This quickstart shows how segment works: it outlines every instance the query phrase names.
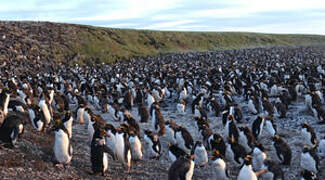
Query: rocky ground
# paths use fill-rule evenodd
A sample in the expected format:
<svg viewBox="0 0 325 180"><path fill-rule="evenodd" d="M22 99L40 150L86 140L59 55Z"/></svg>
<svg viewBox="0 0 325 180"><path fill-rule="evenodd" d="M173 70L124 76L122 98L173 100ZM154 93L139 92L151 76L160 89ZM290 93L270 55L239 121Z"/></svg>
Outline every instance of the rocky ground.
<svg viewBox="0 0 325 180"><path fill-rule="evenodd" d="M161 137L163 152L160 160L152 160L146 157L141 161L134 164L130 174L125 174L124 169L121 164L110 159L108 171L104 177L91 175L90 148L87 144L87 134L86 125L81 125L74 122L72 142L73 148L73 157L71 163L64 168L55 167L52 161L53 132L39 133L33 130L31 125L27 125L24 135L16 149L10 149L0 146L0 175L1 179L167 179L168 169L170 165L167 153L167 142L165 137ZM300 123L308 121L315 130L318 136L325 133L325 127L316 124L314 118L304 110L303 102L298 102L290 106L290 109L285 119L276 119L279 133L291 146L293 154L291 167L281 166L285 173L285 178L289 180L298 179L299 172L300 154L304 144L301 140L300 135ZM165 120L172 119L180 125L186 126L193 136L194 140L198 140L198 132L189 107L184 115L177 113L176 108L174 103L167 103L170 105L163 108L163 113ZM212 173L211 163L204 168L196 168L194 174L194 179L211 179ZM211 128L222 135L223 129L220 117L214 117L211 113L210 117ZM269 157L278 161L273 147L269 138L262 137L261 141L266 148ZM250 126L255 117L248 114L246 105L239 97L236 101L241 103L244 114L244 123L237 126L246 124ZM231 179L235 179L239 171L239 166L235 164L227 163L230 168ZM319 179L325 179L325 159L323 158L320 164L320 168ZM105 119L113 124L117 125L117 122L111 122L109 114L102 114ZM131 114L136 118L138 118L135 107ZM149 124L141 124L142 129L150 128Z"/></svg>

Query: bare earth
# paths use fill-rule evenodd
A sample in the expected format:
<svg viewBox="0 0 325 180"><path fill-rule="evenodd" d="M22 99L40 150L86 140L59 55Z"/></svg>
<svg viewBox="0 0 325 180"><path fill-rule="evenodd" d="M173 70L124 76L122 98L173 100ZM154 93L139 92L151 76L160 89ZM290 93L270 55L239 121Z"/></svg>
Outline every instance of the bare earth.
<svg viewBox="0 0 325 180"><path fill-rule="evenodd" d="M132 169L130 174L125 174L124 169L120 163L109 160L109 168L104 177L91 175L90 148L87 144L87 125L81 125L74 122L72 142L73 150L73 157L71 163L64 168L55 167L52 161L53 132L38 133L32 129L31 125L27 125L23 136L16 149L8 149L0 146L0 175L1 179L167 179L168 171L170 164L167 152L167 141L165 137L161 137L163 152L160 160L152 160L145 156L144 160L133 164ZM314 118L304 110L303 102L298 102L290 106L286 119L276 119L279 133L290 145L293 153L292 163L290 167L281 166L285 174L285 178L289 180L298 179L300 168L300 154L302 150L303 144L300 137L300 124L305 121L309 122L316 132L318 136L325 133L325 127L316 124ZM169 103L168 107L162 108L165 120L172 119L180 125L186 126L193 136L194 140L198 140L198 132L189 107L187 107L186 114L182 115L176 112L175 103ZM211 163L204 168L195 168L193 179L211 179L212 175ZM237 98L237 102L241 102L243 112L244 112L244 123L237 126L248 125L250 128L255 116L248 114L246 105L241 98ZM223 133L223 127L220 117L214 117L210 112L209 117L212 129L221 134ZM268 156L278 162L278 160L270 139L264 137L261 141L266 148ZM230 168L231 179L235 179L240 169L238 165L227 163ZM325 158L321 158L319 179L325 179ZM110 121L110 114L101 114L107 121L115 125L120 123ZM149 128L149 123L140 125L142 129ZM138 119L135 107L132 112L133 116Z"/></svg>

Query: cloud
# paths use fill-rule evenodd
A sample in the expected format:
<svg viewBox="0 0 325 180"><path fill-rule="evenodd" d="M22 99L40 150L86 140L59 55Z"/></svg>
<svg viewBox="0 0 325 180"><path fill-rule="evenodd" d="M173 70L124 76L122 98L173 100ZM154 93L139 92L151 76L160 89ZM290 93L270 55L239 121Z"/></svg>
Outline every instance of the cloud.
<svg viewBox="0 0 325 180"><path fill-rule="evenodd" d="M0 6L0 19L5 20L25 20L48 21L84 24L107 27L129 28L142 29L167 30L214 31L243 31L289 33L308 33L325 34L323 19L325 19L325 1L321 0L274 0L270 1L252 0L220 0L216 1L206 0L165 0L161 1L145 0L58 0L54 1L46 0L16 0L14 1L7 1Z"/></svg>

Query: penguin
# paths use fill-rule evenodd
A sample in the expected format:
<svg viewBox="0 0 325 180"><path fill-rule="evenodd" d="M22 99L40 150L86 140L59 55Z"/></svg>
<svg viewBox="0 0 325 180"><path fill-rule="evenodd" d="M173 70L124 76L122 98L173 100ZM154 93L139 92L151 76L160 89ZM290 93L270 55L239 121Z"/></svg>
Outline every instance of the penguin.
<svg viewBox="0 0 325 180"><path fill-rule="evenodd" d="M252 132L256 140L261 136L263 129L265 121L265 118L261 116L258 116L254 121L252 125Z"/></svg>
<svg viewBox="0 0 325 180"><path fill-rule="evenodd" d="M176 141L178 146L184 150L185 152L190 153L192 148L193 148L194 144L194 143L193 139L191 135L188 131L184 126L179 126L176 132L175 133Z"/></svg>
<svg viewBox="0 0 325 180"><path fill-rule="evenodd" d="M234 121L234 116L230 114L228 117L226 125L224 131L226 137L233 138L237 141L238 141L239 135L238 129L235 122Z"/></svg>
<svg viewBox="0 0 325 180"><path fill-rule="evenodd" d="M279 99L275 102L275 106L278 113L280 115L279 118L286 118L286 115L288 110L287 106L283 103L281 101L278 97L277 99Z"/></svg>
<svg viewBox="0 0 325 180"><path fill-rule="evenodd" d="M212 167L213 171L212 174L213 174L212 178L216 180L226 180L230 179L229 174L229 172L227 168L227 165L223 157L217 149L212 155L210 159L211 159L212 163Z"/></svg>
<svg viewBox="0 0 325 180"><path fill-rule="evenodd" d="M127 171L125 172L130 173L131 167L132 154L131 151L131 146L128 139L128 135L127 131L129 130L125 129L122 125L122 127L116 128L115 143L115 152L118 160L124 164L122 165L126 165Z"/></svg>
<svg viewBox="0 0 325 180"><path fill-rule="evenodd" d="M325 155L325 136L323 136L323 138L319 141L318 148L318 152L321 157L324 157Z"/></svg>
<svg viewBox="0 0 325 180"><path fill-rule="evenodd" d="M274 110L275 112L273 104L271 103L267 97L263 97L262 104L263 108L265 112L265 114L267 114L271 116L275 115L274 114Z"/></svg>
<svg viewBox="0 0 325 180"><path fill-rule="evenodd" d="M77 110L77 114L76 121L80 123L80 124L84 124L84 113L86 106L86 104L79 104L79 106Z"/></svg>
<svg viewBox="0 0 325 180"><path fill-rule="evenodd" d="M273 145L276 150L277 156L283 165L290 165L292 156L292 154L290 146L277 134L276 133L272 139L274 143Z"/></svg>
<svg viewBox="0 0 325 180"><path fill-rule="evenodd" d="M144 103L141 103L138 108L138 115L139 115L141 120L139 121L142 123L147 123L149 118L149 112L147 108Z"/></svg>
<svg viewBox="0 0 325 180"><path fill-rule="evenodd" d="M55 124L53 128L51 129L54 131L55 137L53 149L54 154L55 162L62 165L65 165L71 162L73 150L69 137L69 133L60 119L61 118L57 115L54 116L55 120Z"/></svg>
<svg viewBox="0 0 325 180"><path fill-rule="evenodd" d="M255 138L253 134L247 126L243 126L238 128L239 132L239 136L238 143L242 145L245 149L248 152L252 151L253 146L254 148Z"/></svg>
<svg viewBox="0 0 325 180"><path fill-rule="evenodd" d="M258 102L256 98L252 96L248 101L248 108L250 112L254 115L257 115L258 113L258 104L257 106Z"/></svg>
<svg viewBox="0 0 325 180"><path fill-rule="evenodd" d="M18 100L10 100L8 106L8 110L11 110L15 112L20 112L24 113L28 109L27 105L22 102Z"/></svg>
<svg viewBox="0 0 325 180"><path fill-rule="evenodd" d="M151 92L148 92L147 95L147 103L148 109L150 109L152 105L155 101L155 100Z"/></svg>
<svg viewBox="0 0 325 180"><path fill-rule="evenodd" d="M257 180L257 176L253 170L252 167L252 157L249 155L244 158L244 163L239 172L239 174L237 178L237 180Z"/></svg>
<svg viewBox="0 0 325 180"><path fill-rule="evenodd" d="M195 105L195 108L194 117L199 117L203 119L208 119L207 113L206 112L201 105Z"/></svg>
<svg viewBox="0 0 325 180"><path fill-rule="evenodd" d="M178 128L178 125L174 122L171 120L169 120L165 122L166 133L165 135L167 138L168 142L172 144L176 144L176 138L175 134Z"/></svg>
<svg viewBox="0 0 325 180"><path fill-rule="evenodd" d="M151 159L159 159L161 154L161 146L158 134L154 133L153 132L149 130L145 130L144 133L144 140L147 145L147 152L150 154L148 154Z"/></svg>
<svg viewBox="0 0 325 180"><path fill-rule="evenodd" d="M269 180L275 180L279 179L284 180L284 173L279 165L273 161L269 159L265 159L267 160L264 160L264 168L268 169L267 170L267 171L262 177L262 179Z"/></svg>
<svg viewBox="0 0 325 180"><path fill-rule="evenodd" d="M229 139L226 149L226 158L232 161L234 161L239 164L241 164L246 156L247 154L247 153L244 147L239 144L234 138L230 138L232 139Z"/></svg>
<svg viewBox="0 0 325 180"><path fill-rule="evenodd" d="M176 106L177 110L178 113L183 114L185 113L186 107L185 101L182 99L180 99Z"/></svg>
<svg viewBox="0 0 325 180"><path fill-rule="evenodd" d="M301 135L303 138L303 142L306 144L304 145L315 146L317 145L317 140L316 135L313 128L312 128L308 122L304 122L301 126L302 127L301 131Z"/></svg>
<svg viewBox="0 0 325 180"><path fill-rule="evenodd" d="M200 167L204 167L206 163L207 165L208 159L208 155L206 150L202 142L203 141L196 141L196 142L192 150L191 154L194 154L195 158L194 157L195 164L199 166Z"/></svg>
<svg viewBox="0 0 325 180"><path fill-rule="evenodd" d="M165 129L165 125L164 118L160 109L159 105L157 104L153 104L151 112L152 116L152 126L153 130L158 131L158 132L160 136L164 135L166 130Z"/></svg>
<svg viewBox="0 0 325 180"><path fill-rule="evenodd" d="M4 88L0 94L0 107L4 114L4 117L6 117L8 113L8 107L10 99L11 94L8 88L5 88L5 90Z"/></svg>
<svg viewBox="0 0 325 180"><path fill-rule="evenodd" d="M107 154L112 155L110 156L114 157L114 153L113 153L112 149L111 149L105 145L105 138L109 138L109 136L106 132L105 129L98 127L95 131L91 144L90 156L91 162L92 175L96 175L101 173L102 176L104 176L108 168L108 158Z"/></svg>
<svg viewBox="0 0 325 180"><path fill-rule="evenodd" d="M195 164L194 159L194 155L186 155L185 157L181 157L175 161L173 162L168 171L168 180L191 180L194 172L194 168Z"/></svg>
<svg viewBox="0 0 325 180"><path fill-rule="evenodd" d="M134 103L134 100L131 92L130 89L128 89L124 97L124 100L123 104L124 104L126 109L130 111L132 110L132 107Z"/></svg>
<svg viewBox="0 0 325 180"><path fill-rule="evenodd" d="M88 122L87 128L88 136L88 142L90 146L91 144L91 140L92 142L94 131L95 133L94 124L96 123L95 118L96 120L95 116L89 108L88 110L86 110L90 116L90 118Z"/></svg>
<svg viewBox="0 0 325 180"><path fill-rule="evenodd" d="M192 105L192 111L193 115L195 112L196 106L202 106L204 98L204 94L202 93L201 93L193 100Z"/></svg>
<svg viewBox="0 0 325 180"><path fill-rule="evenodd" d="M28 110L29 114L30 122L31 120L32 125L36 131L42 131L44 130L45 122L46 124L45 119L41 110L37 105L33 104L31 104Z"/></svg>
<svg viewBox="0 0 325 180"><path fill-rule="evenodd" d="M179 158L183 156L186 156L187 154L184 150L180 148L176 145L174 144L170 144L169 142L168 147L168 154L169 158L171 161L172 162L176 161Z"/></svg>
<svg viewBox="0 0 325 180"><path fill-rule="evenodd" d="M262 170L264 161L265 159L266 161L267 155L265 151L265 149L261 143L256 143L254 148L253 151L252 155L253 157L252 162L253 168L255 171L259 171Z"/></svg>
<svg viewBox="0 0 325 180"><path fill-rule="evenodd" d="M25 121L21 116L14 114L8 114L8 115L4 120L0 128L0 140L10 147L11 148L15 148L17 140L21 137L24 131L24 121Z"/></svg>
<svg viewBox="0 0 325 180"><path fill-rule="evenodd" d="M313 172L309 171L305 169L303 169L300 173L300 179L303 180L318 180L318 179L317 175Z"/></svg>
<svg viewBox="0 0 325 180"><path fill-rule="evenodd" d="M316 149L314 148L312 148L306 145L306 146L303 147L303 150L301 154L300 165L301 168L315 173L316 175L319 169L319 158L316 152Z"/></svg>
<svg viewBox="0 0 325 180"><path fill-rule="evenodd" d="M45 119L46 125L50 124L50 123L52 119L51 114L51 109L50 111L51 106L49 106L49 101L47 95L44 94L46 93L42 93L42 95L41 100L40 100L38 105L41 109Z"/></svg>
<svg viewBox="0 0 325 180"><path fill-rule="evenodd" d="M277 128L276 124L275 124L272 116L269 116L265 117L265 119L264 123L266 130L267 134L269 134L272 138L277 132Z"/></svg>
<svg viewBox="0 0 325 180"><path fill-rule="evenodd" d="M210 149L211 150L216 151L217 149L219 153L224 157L225 157L226 153L226 144L223 139L221 135L216 133L212 135L211 135L208 140Z"/></svg>
<svg viewBox="0 0 325 180"><path fill-rule="evenodd" d="M214 97L212 97L209 102L208 105L210 112L214 112L214 114L217 118L219 116L221 109L221 108L217 101Z"/></svg>
<svg viewBox="0 0 325 180"><path fill-rule="evenodd" d="M69 137L71 140L72 136L72 129L73 119L72 114L70 110L69 110L64 113L64 117L62 121L65 127L69 133Z"/></svg>
<svg viewBox="0 0 325 180"><path fill-rule="evenodd" d="M111 124L106 124L104 128L106 132L107 136L105 136L105 138L106 146L111 149L114 155L114 160L115 158L115 145L116 139L115 134L116 136L116 131L115 127Z"/></svg>
<svg viewBox="0 0 325 180"><path fill-rule="evenodd" d="M136 135L139 137L140 135L140 127L136 120L132 117L130 112L128 110L124 109L123 115L124 117L124 121L125 119L126 123L128 126L129 131L133 131L135 134Z"/></svg>
<svg viewBox="0 0 325 180"><path fill-rule="evenodd" d="M133 160L135 161L142 160L143 155L142 148L142 144L138 136L132 131L130 131L129 134L129 141L131 148L132 161Z"/></svg>

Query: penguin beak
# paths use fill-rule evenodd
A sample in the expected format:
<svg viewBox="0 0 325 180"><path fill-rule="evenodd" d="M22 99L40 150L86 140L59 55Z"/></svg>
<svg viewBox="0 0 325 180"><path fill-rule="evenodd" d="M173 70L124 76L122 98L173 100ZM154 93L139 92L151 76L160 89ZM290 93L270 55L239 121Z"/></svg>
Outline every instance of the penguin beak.
<svg viewBox="0 0 325 180"><path fill-rule="evenodd" d="M112 137L108 134L105 134L105 137L110 138L108 137Z"/></svg>

